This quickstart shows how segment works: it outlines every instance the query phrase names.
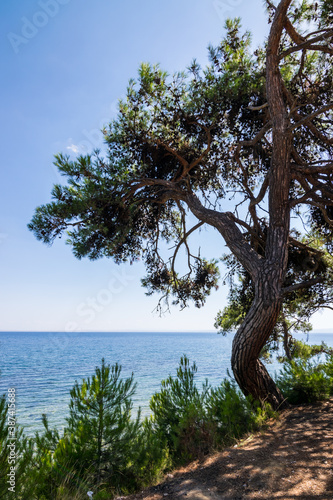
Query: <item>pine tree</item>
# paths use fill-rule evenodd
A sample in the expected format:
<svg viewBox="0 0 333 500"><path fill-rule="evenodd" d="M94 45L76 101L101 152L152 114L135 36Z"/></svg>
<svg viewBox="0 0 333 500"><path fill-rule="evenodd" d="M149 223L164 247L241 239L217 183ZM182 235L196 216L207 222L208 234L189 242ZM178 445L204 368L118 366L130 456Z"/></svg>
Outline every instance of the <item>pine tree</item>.
<svg viewBox="0 0 333 500"><path fill-rule="evenodd" d="M137 80L130 80L126 98L119 103L119 115L104 131L107 148L105 157L97 152L72 160L66 155L56 155L56 166L67 179L67 184L54 186L51 202L38 208L29 227L39 239L48 244L65 232L77 258L111 257L117 262L144 260L148 275L142 280L149 293L157 292L184 307L191 299L199 308L219 282L217 261L208 261L191 247L191 235L206 225L216 229L221 236L221 249L226 244L237 263L250 277L253 293L233 341L231 364L235 378L242 391L277 408L286 402L259 357L270 338L288 300L296 292L320 295L332 290L332 275L326 272L324 255L316 267L308 266L301 275L289 264L297 253L308 263L317 255L307 237L313 230L322 238L327 251L332 252L333 216L332 28L331 23L332 1L280 0L277 6L266 0L270 26L267 43L252 52L250 34L241 32L240 19L226 21L226 36L219 45L209 49L210 65L202 70L195 61L186 71L169 76L157 66L142 64ZM179 249L183 247L188 256L186 270L177 268ZM295 218L304 229L303 235L295 233ZM172 253L162 252L161 241L172 247ZM217 248L217 259L222 250Z"/></svg>
<svg viewBox="0 0 333 500"><path fill-rule="evenodd" d="M89 476L95 486L105 483L116 487L120 486L131 462L132 443L135 439L139 429L140 411L136 419L132 419L131 415L133 403L131 399L135 391L136 385L133 381L133 373L130 378L120 379L121 367L117 364L112 366L106 365L103 358L101 367L96 367L95 374L80 383L76 382L71 392L70 413L65 431L66 442L65 449L71 448L72 459L78 465L81 470L89 471ZM56 450L55 457L59 458L60 450Z"/></svg>

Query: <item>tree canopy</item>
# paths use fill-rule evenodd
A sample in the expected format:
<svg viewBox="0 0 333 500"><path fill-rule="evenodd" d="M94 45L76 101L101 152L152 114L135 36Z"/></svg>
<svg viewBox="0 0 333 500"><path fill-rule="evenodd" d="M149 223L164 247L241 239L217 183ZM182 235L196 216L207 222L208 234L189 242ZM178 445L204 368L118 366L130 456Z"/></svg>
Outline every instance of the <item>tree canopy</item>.
<svg viewBox="0 0 333 500"><path fill-rule="evenodd" d="M203 305L211 290L217 287L220 279L217 260L209 261L190 248L189 236L206 224L218 230L231 253L226 260L234 284L231 289L229 309L223 311L217 320L223 328L239 326L234 340L232 364L236 379L243 391L261 399L267 398L275 407L283 403L282 398L258 357L263 348L278 329L289 328L293 315L301 325L317 308L330 306L332 298L333 160L332 70L333 38L331 1L281 0L277 6L266 1L270 34L264 46L252 50L250 33L241 31L240 19L226 20L226 35L217 47L209 47L210 64L202 69L195 59L185 71L170 76L157 65L142 63L137 79L129 81L126 99L119 102L119 115L103 131L107 148L106 154L96 151L72 160L69 156L57 154L55 164L67 182L53 187L51 202L37 208L29 227L39 239L48 244L66 231L75 256L92 258L111 257L117 262L144 260L148 273L142 281L149 293L158 292L184 307L190 299L198 306ZM176 259L181 246L186 249L188 269L184 275L177 270ZM174 243L172 253L167 256L160 249L163 242Z"/></svg>

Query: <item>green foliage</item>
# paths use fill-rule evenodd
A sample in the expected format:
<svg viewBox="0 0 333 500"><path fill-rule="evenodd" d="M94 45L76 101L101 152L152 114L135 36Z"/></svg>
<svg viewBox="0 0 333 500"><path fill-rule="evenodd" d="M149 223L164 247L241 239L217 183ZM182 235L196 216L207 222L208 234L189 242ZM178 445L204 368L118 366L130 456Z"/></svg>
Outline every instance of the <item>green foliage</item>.
<svg viewBox="0 0 333 500"><path fill-rule="evenodd" d="M313 329L309 321L314 313L322 308L333 304L333 260L326 248L326 242L313 231L307 238L302 238L300 243L292 239L289 246L288 263L284 286L289 287L308 280L314 280L312 285L307 287L296 290L284 296L284 302L278 319L270 337L261 354L262 358L269 362L272 353L280 348L281 342L284 347L286 356L290 358L296 354L297 342L292 335L298 332L307 333ZM235 331L245 319L254 298L254 286L249 274L237 261L232 255L224 255L223 260L229 270L224 279L230 284L229 303L223 310L218 313L215 322L215 327L224 335L229 332ZM294 231L293 236L301 236ZM264 241L262 251L264 252Z"/></svg>
<svg viewBox="0 0 333 500"><path fill-rule="evenodd" d="M224 379L220 386L211 390L207 404L207 416L209 421L215 424L216 441L224 444L228 444L240 438L245 434L252 431L257 430L264 419L261 418L260 405L253 404L249 398L245 398L240 392L233 380Z"/></svg>
<svg viewBox="0 0 333 500"><path fill-rule="evenodd" d="M286 361L276 381L278 386L289 402L293 404L310 403L327 399L333 392L333 357L332 352L326 355L326 362L321 361L317 357L317 361L313 361L312 357L325 351L325 345L317 346L307 346L300 342L297 346L296 360Z"/></svg>
<svg viewBox="0 0 333 500"><path fill-rule="evenodd" d="M331 356L333 356L333 349L328 347L326 343L323 342L319 345L310 345L298 340L294 339L291 347L292 359L297 361L298 359L307 361L315 356L323 354L327 354L327 363ZM285 361L285 359L283 358L278 360Z"/></svg>
<svg viewBox="0 0 333 500"><path fill-rule="evenodd" d="M121 367L116 364L111 367L103 361L101 367L97 367L93 376L75 384L71 392L70 412L65 430L61 433L56 430L50 429L47 418L43 415L44 430L29 441L18 432L17 449L19 453L16 472L17 500L83 500L91 489L96 500L108 500L116 495L131 493L154 483L163 477L163 473L173 467L202 457L210 452L231 444L251 432L257 431L264 426L267 419L278 416L268 404L261 405L241 393L232 379L224 379L218 387L212 388L206 379L199 391L194 380L198 369L184 354L181 358L175 377L171 376L161 382L161 390L152 397L150 404L152 416L139 422L140 412L136 418L131 418L132 398L135 388L133 375L125 380L121 379ZM307 346L299 341L294 351L295 361L286 361L277 382L280 388L291 403L305 403L318 401L333 395L333 355L325 344L318 346ZM6 477L8 466L8 433L6 400L1 398L0 406L0 498L6 498ZM312 359L314 355L326 356L325 362L318 359L316 364Z"/></svg>
<svg viewBox="0 0 333 500"><path fill-rule="evenodd" d="M202 456L213 450L237 440L245 434L261 427L267 418L274 415L268 404L263 408L258 404L243 396L241 392L237 389L234 381L225 379L218 388L211 388L206 380L200 392L195 383L195 375L197 371L195 363L191 366L187 357L183 356L180 361L176 378L171 377L161 382L161 390L152 397L150 404L152 412L152 424L162 443L168 447L173 464L177 465Z"/></svg>
<svg viewBox="0 0 333 500"><path fill-rule="evenodd" d="M218 282L220 275L218 266L216 260L208 261L205 259L198 259L192 267L192 271L196 274L192 277L188 274L183 277L179 277L175 272L169 271L166 265L156 270L150 270L147 276L141 280L142 285L147 289L147 295L150 296L156 291L163 292L163 298L168 302L169 295L175 297L171 304L176 305L180 305L185 308L188 297L191 297L196 307L199 308L204 305L206 299L210 294L212 289L218 290Z"/></svg>
<svg viewBox="0 0 333 500"><path fill-rule="evenodd" d="M82 499L87 497L87 491L92 490L97 500L108 499L119 493L129 493L154 482L169 464L168 450L162 446L159 438L154 431L151 422L147 419L140 423L140 410L135 418L132 417L132 398L136 385L132 377L121 379L121 367L117 364L112 366L106 365L103 358L101 367L96 367L95 374L80 383L76 382L70 393L69 415L67 425L62 433L49 427L47 417L43 415L43 433L37 433L31 442L30 470L26 480L32 490L30 499L47 500Z"/></svg>
<svg viewBox="0 0 333 500"><path fill-rule="evenodd" d="M152 412L152 420L154 428L170 451L171 456L174 462L181 461L187 461L207 450L208 443L205 437L207 431L208 423L205 417L205 402L209 389L207 380L203 385L201 393L197 388L194 381L195 374L198 370L194 362L191 367L188 359L184 354L181 358L176 377L170 376L161 382L161 391L155 394L150 401L150 408Z"/></svg>
<svg viewBox="0 0 333 500"><path fill-rule="evenodd" d="M34 456L34 462L36 474L35 480L36 484L35 493L38 498L43 496L47 498L72 496L88 491L90 487L102 484L107 480L104 476L112 471L113 478L117 479L128 456L129 441L133 436L133 431L138 423L130 421L130 397L132 393L133 380L129 378L125 381L119 380L120 370L117 365L111 369L102 360L102 368L97 368L94 376L83 381L81 385L76 383L71 392L70 413L68 420L68 425L61 437L56 430L50 430L46 416L43 416L44 432L36 435L35 442L36 450ZM122 452L125 457L118 459ZM119 467L114 474L114 467Z"/></svg>
<svg viewBox="0 0 333 500"><path fill-rule="evenodd" d="M145 418L137 435L136 438L132 443L132 454L131 471L133 479L133 488L137 489L149 485L153 484L163 477L164 471L170 468L172 463L170 457L169 449L161 443L160 437L156 432L151 418Z"/></svg>
<svg viewBox="0 0 333 500"><path fill-rule="evenodd" d="M70 416L67 421L68 425L65 431L66 444L71 450L70 454L75 462L79 461L86 470L90 464L94 464L94 469L90 478L93 485L105 482L117 488L122 484L131 454L131 444L138 431L140 414L134 421L131 417L132 403L131 399L135 390L135 385L133 381L133 375L125 380L120 379L121 371L120 365L108 366L103 359L101 368L97 367L94 376L85 380L81 384L76 383L71 391Z"/></svg>
<svg viewBox="0 0 333 500"><path fill-rule="evenodd" d="M46 500L53 498L60 499L65 498L81 498L86 495L91 483L90 478L91 470L93 466L91 462L87 468L85 468L86 464L81 462L80 457L77 457L74 442L74 438L64 434L60 435L58 431L50 428L46 415L43 415L42 419L44 429L42 433L36 433L35 438L32 440L34 444L34 451L32 459L32 471L28 477L34 486L34 492L35 498Z"/></svg>

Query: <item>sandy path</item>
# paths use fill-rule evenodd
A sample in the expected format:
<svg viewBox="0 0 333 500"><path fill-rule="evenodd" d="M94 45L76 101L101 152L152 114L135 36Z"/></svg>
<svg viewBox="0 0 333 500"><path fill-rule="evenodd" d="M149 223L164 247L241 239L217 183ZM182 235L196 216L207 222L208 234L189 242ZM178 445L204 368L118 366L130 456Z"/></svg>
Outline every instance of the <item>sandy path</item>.
<svg viewBox="0 0 333 500"><path fill-rule="evenodd" d="M283 500L298 499L307 500L314 499L333 500L333 399L316 405L309 405L295 408L285 411L278 421L274 421L264 433L252 436L235 447L229 448L220 453L209 456L204 462L191 464L168 475L164 482L135 495L127 497L118 497L128 500L170 500L174 499L199 500L213 500L278 499Z"/></svg>

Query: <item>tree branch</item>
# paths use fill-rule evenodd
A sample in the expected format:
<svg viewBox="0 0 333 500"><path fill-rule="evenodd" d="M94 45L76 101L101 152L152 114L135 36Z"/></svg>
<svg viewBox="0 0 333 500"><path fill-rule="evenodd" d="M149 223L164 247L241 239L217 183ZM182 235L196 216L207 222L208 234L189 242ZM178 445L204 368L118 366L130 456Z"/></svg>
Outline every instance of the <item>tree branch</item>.
<svg viewBox="0 0 333 500"><path fill-rule="evenodd" d="M304 282L289 286L282 289L282 294L285 295L303 288L308 288L313 285L324 282L323 281L323 278L315 278Z"/></svg>
<svg viewBox="0 0 333 500"><path fill-rule="evenodd" d="M290 220L290 214L288 205L290 181L290 154L292 142L292 134L288 132L289 118L283 92L283 81L279 68L279 49L287 12L292 0L281 0L275 12L268 40L266 55L266 92L272 124L272 151L269 184L270 188L269 197L269 207L270 217L266 248L266 259L271 262L278 261L283 264L282 273L287 266L287 257L286 250L288 243Z"/></svg>
<svg viewBox="0 0 333 500"><path fill-rule="evenodd" d="M306 49L317 50L321 50L325 49L324 52L328 51L327 53L333 54L333 50L328 47L323 46L319 45L320 46L311 47L314 43L333 36L333 30L331 30L324 33L322 34L309 40L304 41L298 44L297 46L291 47L283 52L279 55L280 60L284 58L288 55L292 53L297 51Z"/></svg>
<svg viewBox="0 0 333 500"><path fill-rule="evenodd" d="M331 109L333 109L333 103L328 103L330 104L325 105L309 115L301 119L288 127L288 130L292 131L293 130L304 124L307 124L308 121L310 121L317 116ZM333 142L333 139L326 139L330 142ZM318 132L322 135L319 131Z"/></svg>
<svg viewBox="0 0 333 500"><path fill-rule="evenodd" d="M324 254L324 252L315 248L309 246L305 244L290 236L289 240L292 245L299 248L310 251L319 256Z"/></svg>
<svg viewBox="0 0 333 500"><path fill-rule="evenodd" d="M151 140L155 142L158 145L163 147L167 151L171 154L176 157L183 166L185 168L187 168L189 164L188 163L177 151L167 144L161 140L157 138L151 137ZM145 142L149 143L149 141L144 139L142 139L146 141Z"/></svg>
<svg viewBox="0 0 333 500"><path fill-rule="evenodd" d="M287 16L286 17L284 22L284 26L289 36L294 43L300 44L305 40L303 36L299 34Z"/></svg>
<svg viewBox="0 0 333 500"><path fill-rule="evenodd" d="M177 254L181 246L187 239L190 235L191 234L204 224L203 220L202 222L201 220L199 223L194 226L188 231L187 232L179 242L176 247L173 257L171 267L174 278L175 278L176 275L175 270L175 262Z"/></svg>
<svg viewBox="0 0 333 500"><path fill-rule="evenodd" d="M296 171L303 175L306 174L320 174L318 173L328 174L333 172L333 163L328 163L325 165L306 165L292 164L292 170Z"/></svg>
<svg viewBox="0 0 333 500"><path fill-rule="evenodd" d="M248 106L248 110L249 109L253 111L258 111L266 108L267 106L268 108L268 103L265 103L265 104L258 106Z"/></svg>
<svg viewBox="0 0 333 500"><path fill-rule="evenodd" d="M269 175L266 175L266 176L262 185L259 192L257 197L252 199L250 203L250 208L255 205L256 205L262 201L267 191L269 184Z"/></svg>
<svg viewBox="0 0 333 500"><path fill-rule="evenodd" d="M189 193L184 193L183 200L188 206L192 213L200 220L216 228L221 234L229 248L250 274L250 275L254 277L258 275L258 271L262 264L262 257L256 252L246 240L244 236L238 227L234 220L234 214L227 212L218 212L204 207L199 199L196 195Z"/></svg>
<svg viewBox="0 0 333 500"><path fill-rule="evenodd" d="M241 147L252 147L256 145L264 136L268 130L272 127L272 122L268 121L261 129L257 134L252 140L244 141L240 141L237 146L237 151L239 152Z"/></svg>
<svg viewBox="0 0 333 500"><path fill-rule="evenodd" d="M211 146L212 136L211 138L210 128L206 127L203 127L206 132L207 136L207 146L206 148L198 158L192 162L187 167L185 166L183 174L177 180L181 179L185 176L202 161L205 156L209 153Z"/></svg>

